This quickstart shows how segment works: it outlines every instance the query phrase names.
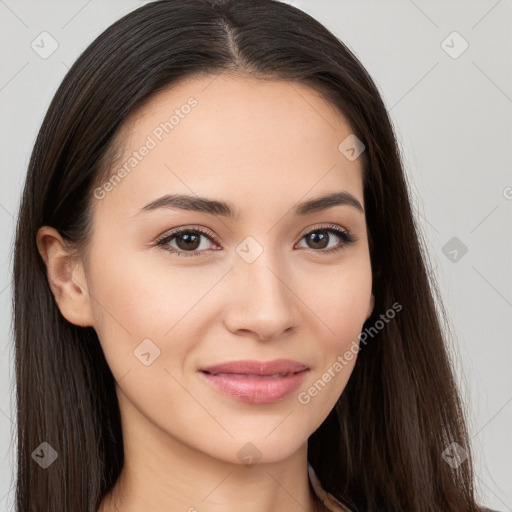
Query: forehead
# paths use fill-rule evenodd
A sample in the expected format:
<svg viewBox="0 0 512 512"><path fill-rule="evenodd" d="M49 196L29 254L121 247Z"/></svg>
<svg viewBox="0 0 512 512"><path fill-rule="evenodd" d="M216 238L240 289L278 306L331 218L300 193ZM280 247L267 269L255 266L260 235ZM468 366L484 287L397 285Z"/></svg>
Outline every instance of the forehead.
<svg viewBox="0 0 512 512"><path fill-rule="evenodd" d="M276 80L261 80L233 75L222 74L185 80L159 93L129 117L118 132L117 141L122 148L110 172L120 175L107 195L108 202L115 198L116 204L132 210L165 193L184 193L223 198L228 195L231 203L248 206L253 202L288 202L335 190L346 190L356 196L363 205L361 159L349 160L340 149L340 144L353 133L346 118L316 91L301 83Z"/></svg>

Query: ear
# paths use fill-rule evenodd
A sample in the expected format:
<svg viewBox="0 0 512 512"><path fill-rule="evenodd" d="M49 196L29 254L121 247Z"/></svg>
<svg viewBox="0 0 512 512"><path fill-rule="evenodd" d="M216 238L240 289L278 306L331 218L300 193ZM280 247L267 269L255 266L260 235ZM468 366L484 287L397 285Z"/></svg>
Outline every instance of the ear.
<svg viewBox="0 0 512 512"><path fill-rule="evenodd" d="M66 244L57 230L48 226L43 226L37 232L37 244L38 250L46 266L49 284L61 313L70 323L80 326L93 326L93 318L89 292L87 288L83 264L72 260L70 251L66 248Z"/></svg>
<svg viewBox="0 0 512 512"><path fill-rule="evenodd" d="M375 302L374 294L372 292L371 296L368 309L366 320L370 317L372 313L374 308Z"/></svg>

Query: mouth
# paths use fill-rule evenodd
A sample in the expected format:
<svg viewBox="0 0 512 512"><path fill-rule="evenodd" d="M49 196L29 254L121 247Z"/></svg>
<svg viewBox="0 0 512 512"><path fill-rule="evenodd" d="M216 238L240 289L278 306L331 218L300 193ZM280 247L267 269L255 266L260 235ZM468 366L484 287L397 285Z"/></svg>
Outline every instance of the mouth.
<svg viewBox="0 0 512 512"><path fill-rule="evenodd" d="M227 376L233 378L261 379L275 379L283 377L287 377L294 374L299 372L283 372L271 375L250 374L236 373L217 373L205 371L202 372L209 375L218 376Z"/></svg>
<svg viewBox="0 0 512 512"><path fill-rule="evenodd" d="M294 361L281 359L269 362L247 361L235 361L199 369L200 377L216 390L237 400L252 403L273 403L284 399L299 387L306 375L310 370L307 365Z"/></svg>

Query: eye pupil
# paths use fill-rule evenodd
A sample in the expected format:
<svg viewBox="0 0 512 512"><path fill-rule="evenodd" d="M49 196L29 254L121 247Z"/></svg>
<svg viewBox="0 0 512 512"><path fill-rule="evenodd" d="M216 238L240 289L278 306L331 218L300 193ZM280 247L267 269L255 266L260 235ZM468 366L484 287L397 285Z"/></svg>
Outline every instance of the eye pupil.
<svg viewBox="0 0 512 512"><path fill-rule="evenodd" d="M314 246L311 248L318 249L326 248L328 240L328 236L327 231L317 231L309 234L309 241L312 241Z"/></svg>
<svg viewBox="0 0 512 512"><path fill-rule="evenodd" d="M176 235L176 242L179 248L183 250L193 250L198 248L200 244L200 235L195 234L188 232ZM179 242L184 241L184 245Z"/></svg>

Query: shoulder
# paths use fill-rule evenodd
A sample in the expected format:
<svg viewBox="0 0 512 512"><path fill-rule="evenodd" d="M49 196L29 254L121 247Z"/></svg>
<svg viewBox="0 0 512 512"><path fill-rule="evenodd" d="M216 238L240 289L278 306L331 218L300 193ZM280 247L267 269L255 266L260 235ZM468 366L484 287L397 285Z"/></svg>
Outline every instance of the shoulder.
<svg viewBox="0 0 512 512"><path fill-rule="evenodd" d="M320 482L311 464L308 464L308 472L309 480L314 491L317 496L328 510L334 512L352 512L348 509L333 496L329 493L325 491Z"/></svg>
<svg viewBox="0 0 512 512"><path fill-rule="evenodd" d="M311 485L315 493L320 499L328 510L335 512L352 512L348 509L333 496L330 493L326 492L318 478L311 464L308 464L308 474ZM480 508L481 512L502 512L487 508L486 508Z"/></svg>

